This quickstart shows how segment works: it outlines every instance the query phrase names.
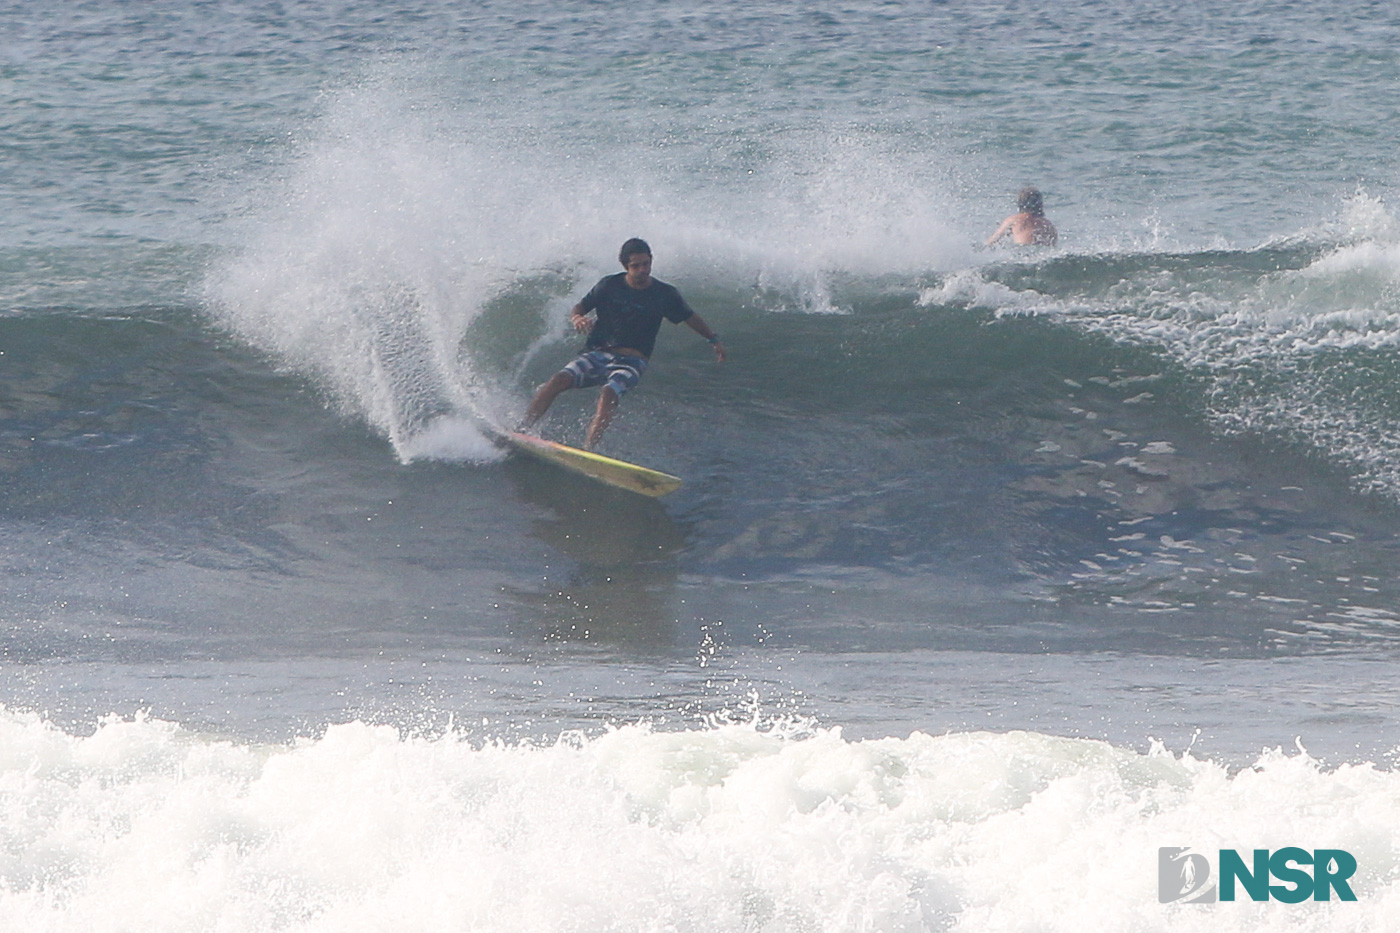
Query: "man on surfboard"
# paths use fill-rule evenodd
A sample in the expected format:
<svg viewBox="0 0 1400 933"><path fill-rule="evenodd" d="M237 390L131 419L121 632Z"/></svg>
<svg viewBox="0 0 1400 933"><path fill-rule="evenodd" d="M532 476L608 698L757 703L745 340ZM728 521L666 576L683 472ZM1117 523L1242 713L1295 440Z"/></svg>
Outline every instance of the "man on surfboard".
<svg viewBox="0 0 1400 933"><path fill-rule="evenodd" d="M591 450L608 426L621 396L636 385L646 369L663 319L687 325L712 345L718 362L726 360L725 348L709 325L689 307L676 288L651 276L652 254L648 244L637 237L625 241L618 257L625 271L602 278L570 312L570 320L577 332L589 334L582 353L538 388L524 415L522 429L528 429L544 415L557 396L570 389L602 386L593 420L587 432L584 447Z"/></svg>

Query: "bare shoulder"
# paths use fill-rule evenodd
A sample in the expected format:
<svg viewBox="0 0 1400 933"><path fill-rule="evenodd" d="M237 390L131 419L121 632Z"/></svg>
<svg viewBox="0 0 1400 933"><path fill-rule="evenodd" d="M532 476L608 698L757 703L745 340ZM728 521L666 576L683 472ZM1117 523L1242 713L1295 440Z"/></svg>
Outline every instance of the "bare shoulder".
<svg viewBox="0 0 1400 933"><path fill-rule="evenodd" d="M1036 245L1054 246L1057 242L1058 232L1053 223L1043 216L1033 217L1033 225L1032 242Z"/></svg>
<svg viewBox="0 0 1400 933"><path fill-rule="evenodd" d="M1013 237L1016 243L1023 245L1034 245L1053 246L1057 241L1058 235L1055 226L1045 216L1028 213L1020 213L1011 218Z"/></svg>

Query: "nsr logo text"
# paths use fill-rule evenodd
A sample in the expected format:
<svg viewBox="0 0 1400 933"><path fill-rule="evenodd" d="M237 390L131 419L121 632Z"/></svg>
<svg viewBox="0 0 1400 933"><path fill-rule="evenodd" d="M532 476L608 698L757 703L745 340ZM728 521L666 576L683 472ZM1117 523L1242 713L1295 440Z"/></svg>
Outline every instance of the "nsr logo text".
<svg viewBox="0 0 1400 933"><path fill-rule="evenodd" d="M1271 852L1267 849L1253 849L1252 865L1247 865L1237 850L1219 849L1218 901L1235 901L1237 884L1255 901L1275 900L1292 904L1307 900L1330 901L1334 890L1338 899L1344 901L1357 900L1347 881L1357 870L1357 860L1348 852L1338 849L1318 849L1312 852L1298 847L1287 847ZM1211 866L1207 857L1184 847L1161 847L1159 851L1159 902L1216 903L1218 887L1211 883ZM1270 884L1271 877L1282 883ZM1312 866L1311 873L1303 866Z"/></svg>

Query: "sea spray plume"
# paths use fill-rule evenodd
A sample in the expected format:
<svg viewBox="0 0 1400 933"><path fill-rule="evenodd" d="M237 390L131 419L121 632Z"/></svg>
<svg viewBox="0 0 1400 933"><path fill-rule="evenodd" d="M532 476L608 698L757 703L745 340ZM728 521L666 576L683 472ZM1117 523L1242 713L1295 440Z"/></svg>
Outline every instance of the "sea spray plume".
<svg viewBox="0 0 1400 933"><path fill-rule="evenodd" d="M651 235L672 279L753 282L761 292L780 294L776 307L833 311L832 277L915 272L948 262L967 248L948 219L958 213L948 161L936 158L937 140L926 135L811 123L780 128L762 141L670 110L641 108L635 113L600 112L581 125L575 113L554 113L547 105L522 115L510 91L519 75L444 79L441 66L408 57L379 63L360 83L327 93L315 125L288 155L283 173L239 200L232 228L234 246L208 277L208 305L219 323L315 383L344 415L361 418L405 460L444 448L439 441L478 418L494 419L518 406L520 362L483 369L471 346L473 324L491 302L544 272L564 276L570 289L608 270L618 230ZM536 332L560 333L544 315L563 316L552 294L528 318ZM676 149L677 121L708 143Z"/></svg>
<svg viewBox="0 0 1400 933"><path fill-rule="evenodd" d="M432 190L451 190L451 180L440 166L422 158L423 140L406 136L389 143L344 132L313 145L289 181L285 199L250 223L250 242L211 279L212 306L220 323L272 354L289 369L312 377L343 413L361 416L398 448L435 415L469 401L470 376L458 367L458 348L484 283L463 274L440 244L452 241L452 216L433 203Z"/></svg>
<svg viewBox="0 0 1400 933"><path fill-rule="evenodd" d="M411 459L419 436L445 414L480 412L498 390L475 370L465 344L469 329L484 305L526 275L559 261L560 249L537 234L539 215L511 208L532 172L511 170L501 149L475 147L443 134L430 113L419 113L403 99L407 91L391 82L371 82L333 96L316 131L294 156L286 173L245 209L238 225L241 243L210 275L206 292L211 311L220 324L272 355L283 367L313 379L342 414L361 418L391 443L401 459Z"/></svg>

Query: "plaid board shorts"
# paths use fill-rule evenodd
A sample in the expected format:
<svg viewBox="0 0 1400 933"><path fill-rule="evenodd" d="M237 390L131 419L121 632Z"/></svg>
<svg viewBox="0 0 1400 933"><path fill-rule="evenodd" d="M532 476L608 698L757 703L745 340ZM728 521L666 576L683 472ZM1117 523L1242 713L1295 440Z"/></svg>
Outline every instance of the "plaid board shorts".
<svg viewBox="0 0 1400 933"><path fill-rule="evenodd" d="M607 384L619 398L628 390L636 386L647 367L648 361L641 357L613 353L605 351L586 351L564 367L563 372L568 372L573 378L575 388L585 388Z"/></svg>

